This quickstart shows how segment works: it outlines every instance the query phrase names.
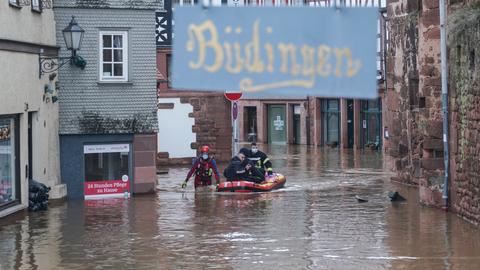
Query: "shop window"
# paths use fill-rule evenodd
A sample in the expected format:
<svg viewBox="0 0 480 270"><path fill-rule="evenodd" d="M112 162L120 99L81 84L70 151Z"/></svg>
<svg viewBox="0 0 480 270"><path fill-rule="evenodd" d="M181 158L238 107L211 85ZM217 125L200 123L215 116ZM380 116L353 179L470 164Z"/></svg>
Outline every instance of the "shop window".
<svg viewBox="0 0 480 270"><path fill-rule="evenodd" d="M18 154L18 136L16 126L17 119L13 117L4 118L4 117L0 119L0 207L12 202L19 201L20 197L19 190L20 190L20 186L18 174L18 163L16 157Z"/></svg>
<svg viewBox="0 0 480 270"><path fill-rule="evenodd" d="M109 144L105 145L84 145L85 189L85 198L104 197L130 196L130 148L128 144Z"/></svg>
<svg viewBox="0 0 480 270"><path fill-rule="evenodd" d="M362 118L361 125L362 130L361 135L362 141L365 148L375 149L379 149L381 145L382 131L382 123L381 116L382 112L381 99L375 99L371 100L365 100L361 101L361 109L362 107L361 118Z"/></svg>
<svg viewBox="0 0 480 270"><path fill-rule="evenodd" d="M125 31L100 31L100 81L107 82L124 82L128 81L128 33Z"/></svg>

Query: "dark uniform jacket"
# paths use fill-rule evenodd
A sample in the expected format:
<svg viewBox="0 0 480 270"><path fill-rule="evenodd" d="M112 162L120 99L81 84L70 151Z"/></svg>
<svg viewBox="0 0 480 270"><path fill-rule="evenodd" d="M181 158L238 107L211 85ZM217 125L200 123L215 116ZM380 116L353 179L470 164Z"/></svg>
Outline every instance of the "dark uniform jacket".
<svg viewBox="0 0 480 270"><path fill-rule="evenodd" d="M246 162L245 164L236 156L231 159L231 160L228 166L225 168L224 173L225 178L229 181L239 180L242 179L242 175L244 178L246 172L245 168Z"/></svg>
<svg viewBox="0 0 480 270"><path fill-rule="evenodd" d="M240 180L249 181L257 183L260 183L265 180L264 172L259 169L255 167L253 163L247 160L242 162L239 158L235 156L227 167L224 171L224 175L227 181L233 181ZM253 166L247 171L245 167L249 163Z"/></svg>
<svg viewBox="0 0 480 270"><path fill-rule="evenodd" d="M272 164L269 159L265 153L261 151L257 151L256 153L253 153L250 151L248 158L250 161L254 163L257 168L264 172L273 172Z"/></svg>

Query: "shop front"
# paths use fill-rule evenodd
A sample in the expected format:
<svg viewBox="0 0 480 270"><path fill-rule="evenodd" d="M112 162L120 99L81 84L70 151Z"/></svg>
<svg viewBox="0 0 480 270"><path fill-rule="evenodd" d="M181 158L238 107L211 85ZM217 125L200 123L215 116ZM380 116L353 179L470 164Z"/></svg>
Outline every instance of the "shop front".
<svg viewBox="0 0 480 270"><path fill-rule="evenodd" d="M151 193L155 191L156 177L155 157L156 151L156 134L117 134L105 135L94 134L90 135L60 135L61 163L61 169L62 179L67 186L68 195L69 199L98 199L120 197L128 198L135 193Z"/></svg>
<svg viewBox="0 0 480 270"><path fill-rule="evenodd" d="M130 197L132 192L134 182L132 168L133 170L133 135L71 135L67 136L60 136L61 162L61 169L62 179L67 185L68 197L71 199L100 199L114 197Z"/></svg>
<svg viewBox="0 0 480 270"><path fill-rule="evenodd" d="M16 204L20 204L20 183L18 158L19 150L18 117L14 116L0 116L0 210Z"/></svg>

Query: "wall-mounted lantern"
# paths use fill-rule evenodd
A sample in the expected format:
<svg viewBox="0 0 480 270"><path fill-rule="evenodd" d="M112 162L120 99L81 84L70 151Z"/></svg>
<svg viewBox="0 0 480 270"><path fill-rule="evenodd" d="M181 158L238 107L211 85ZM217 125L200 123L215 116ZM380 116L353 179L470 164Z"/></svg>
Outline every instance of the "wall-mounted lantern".
<svg viewBox="0 0 480 270"><path fill-rule="evenodd" d="M81 68L83 70L86 65L86 61L82 57L77 55L75 51L80 50L84 32L85 32L78 24L75 20L75 16L72 16L72 19L69 24L66 28L62 30L63 35L67 50L73 51L71 57L54 57L43 54L43 49L40 50L39 57L39 78L46 73L51 73L59 69L68 62L76 66Z"/></svg>

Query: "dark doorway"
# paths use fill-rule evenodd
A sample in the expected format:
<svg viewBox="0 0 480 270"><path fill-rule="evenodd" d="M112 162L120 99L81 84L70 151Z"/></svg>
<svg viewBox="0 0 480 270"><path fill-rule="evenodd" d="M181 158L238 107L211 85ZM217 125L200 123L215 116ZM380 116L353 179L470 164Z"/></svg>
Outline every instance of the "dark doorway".
<svg viewBox="0 0 480 270"><path fill-rule="evenodd" d="M354 102L352 99L348 99L347 102L347 125L348 139L348 143L347 147L349 148L353 148L354 144Z"/></svg>
<svg viewBox="0 0 480 270"><path fill-rule="evenodd" d="M27 166L28 169L26 173L28 174L27 177L28 179L32 179L33 177L33 130L32 121L34 114L34 112L29 112L28 115L28 168Z"/></svg>
<svg viewBox="0 0 480 270"><path fill-rule="evenodd" d="M257 108L253 106L251 107L244 107L244 137L247 141L251 142L255 142L257 139Z"/></svg>
<svg viewBox="0 0 480 270"><path fill-rule="evenodd" d="M301 123L300 110L300 106L298 105L293 105L293 143L296 144L300 144L301 142Z"/></svg>

